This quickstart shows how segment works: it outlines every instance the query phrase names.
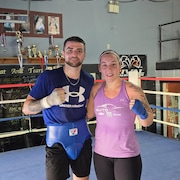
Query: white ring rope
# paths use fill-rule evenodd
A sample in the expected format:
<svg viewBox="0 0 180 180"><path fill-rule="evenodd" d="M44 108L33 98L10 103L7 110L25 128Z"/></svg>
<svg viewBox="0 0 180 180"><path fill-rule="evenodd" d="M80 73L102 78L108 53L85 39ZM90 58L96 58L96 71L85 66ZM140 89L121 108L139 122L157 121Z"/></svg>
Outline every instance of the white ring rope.
<svg viewBox="0 0 180 180"><path fill-rule="evenodd" d="M160 95L164 95L177 96L180 96L180 93L167 92L157 91L144 90L143 89L144 93L151 94ZM15 103L23 102L26 100L24 99L18 99L16 100L4 100L0 101L0 104L4 104Z"/></svg>
<svg viewBox="0 0 180 180"><path fill-rule="evenodd" d="M24 99L18 99L16 100L4 100L0 101L0 104L6 104L15 103L24 102L26 100Z"/></svg>
<svg viewBox="0 0 180 180"><path fill-rule="evenodd" d="M171 123L169 122L156 119L153 119L153 121L159 123L172 126L175 127L180 128L180 125L178 124Z"/></svg>
<svg viewBox="0 0 180 180"><path fill-rule="evenodd" d="M167 92L157 91L143 90L145 93L159 95L165 95L176 96L180 96L180 93Z"/></svg>

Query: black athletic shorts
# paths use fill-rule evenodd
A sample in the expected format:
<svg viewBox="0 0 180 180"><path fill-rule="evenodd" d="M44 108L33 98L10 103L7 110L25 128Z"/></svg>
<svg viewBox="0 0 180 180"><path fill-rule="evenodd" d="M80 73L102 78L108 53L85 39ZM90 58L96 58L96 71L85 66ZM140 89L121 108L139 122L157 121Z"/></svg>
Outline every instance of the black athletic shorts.
<svg viewBox="0 0 180 180"><path fill-rule="evenodd" d="M69 165L71 168L73 173L78 177L84 177L89 176L90 172L91 163L92 155L92 142L91 137L90 139L86 140L80 154L76 160L73 160L69 159L62 145L58 143L55 144L51 147L47 147L46 145L46 180L65 180L70 177L69 170Z"/></svg>
<svg viewBox="0 0 180 180"><path fill-rule="evenodd" d="M98 180L116 180L114 179L121 180L140 180L141 176L142 166L141 156L139 155L135 157L125 158L110 158L102 156L96 153L94 153L94 164L95 170L97 177Z"/></svg>

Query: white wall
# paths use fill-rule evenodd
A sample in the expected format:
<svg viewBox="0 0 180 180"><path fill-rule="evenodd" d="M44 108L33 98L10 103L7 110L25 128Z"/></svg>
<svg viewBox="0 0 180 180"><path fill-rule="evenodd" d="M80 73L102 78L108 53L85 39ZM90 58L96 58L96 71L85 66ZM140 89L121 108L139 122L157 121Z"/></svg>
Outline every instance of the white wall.
<svg viewBox="0 0 180 180"><path fill-rule="evenodd" d="M55 44L59 44L62 49L64 39L72 35L77 35L82 37L87 42L87 57L85 63L89 64L94 63L98 63L98 57L101 52L107 48L107 44L110 44L111 49L117 50L120 54L146 54L148 62L148 76L154 76L155 64L159 59L158 47L158 25L169 22L180 20L180 0L170 0L166 2L160 3L151 2L147 0L137 0L136 2L126 3L120 3L120 10L119 14L112 14L107 12L107 8L108 0L81 1L73 0L53 0L51 1L32 1L30 9L33 11L59 13L63 13L63 33L64 37L62 38L55 39ZM0 0L1 8L21 9L26 10L28 9L28 1L18 0ZM24 38L24 46L36 44L40 51L41 50L48 49L48 38ZM16 56L17 50L16 37L9 36L7 39L7 45L8 51L4 53L0 50L0 56Z"/></svg>

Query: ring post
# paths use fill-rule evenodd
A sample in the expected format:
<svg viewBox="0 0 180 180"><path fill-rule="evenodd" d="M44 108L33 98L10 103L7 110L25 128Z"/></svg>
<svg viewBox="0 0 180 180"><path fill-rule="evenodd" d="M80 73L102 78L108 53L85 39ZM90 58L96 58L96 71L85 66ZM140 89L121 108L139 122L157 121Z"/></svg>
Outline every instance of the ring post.
<svg viewBox="0 0 180 180"><path fill-rule="evenodd" d="M139 72L135 69L134 69L130 71L129 72L129 82L130 82L138 86L140 86ZM142 126L139 121L136 115L135 124L135 129L138 130L142 130Z"/></svg>

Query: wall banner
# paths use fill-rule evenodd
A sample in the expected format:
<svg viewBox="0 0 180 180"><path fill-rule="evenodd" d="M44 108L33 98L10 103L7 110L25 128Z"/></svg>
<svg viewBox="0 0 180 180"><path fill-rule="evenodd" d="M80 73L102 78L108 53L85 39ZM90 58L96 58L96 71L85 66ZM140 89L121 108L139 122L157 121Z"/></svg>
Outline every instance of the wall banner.
<svg viewBox="0 0 180 180"><path fill-rule="evenodd" d="M129 71L133 71L133 69L137 69L139 73L140 77L148 75L147 74L147 56L145 55L120 55L121 65L122 70L120 76L121 77L128 77Z"/></svg>

